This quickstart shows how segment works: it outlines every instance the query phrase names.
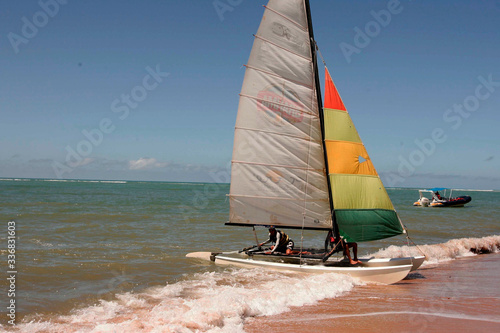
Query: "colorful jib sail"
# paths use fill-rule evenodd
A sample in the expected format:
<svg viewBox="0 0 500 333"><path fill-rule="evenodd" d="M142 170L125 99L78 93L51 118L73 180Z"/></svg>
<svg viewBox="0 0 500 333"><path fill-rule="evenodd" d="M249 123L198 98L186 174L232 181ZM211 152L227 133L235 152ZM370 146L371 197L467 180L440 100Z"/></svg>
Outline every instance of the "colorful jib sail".
<svg viewBox="0 0 500 333"><path fill-rule="evenodd" d="M317 78L316 51L308 9L304 0L271 0L266 7L247 65L236 120L231 176L229 225L270 225L292 228L332 230L337 223L342 235L348 240L360 242L385 238L401 234L404 229L342 101L328 73L326 79L324 112L318 112L321 108L321 93Z"/></svg>
<svg viewBox="0 0 500 333"><path fill-rule="evenodd" d="M398 235L404 232L404 228L399 218L376 170L333 82L327 68L325 68L325 97L324 106L325 144L328 162L328 172L335 217L341 233L347 240L359 242L382 239Z"/></svg>

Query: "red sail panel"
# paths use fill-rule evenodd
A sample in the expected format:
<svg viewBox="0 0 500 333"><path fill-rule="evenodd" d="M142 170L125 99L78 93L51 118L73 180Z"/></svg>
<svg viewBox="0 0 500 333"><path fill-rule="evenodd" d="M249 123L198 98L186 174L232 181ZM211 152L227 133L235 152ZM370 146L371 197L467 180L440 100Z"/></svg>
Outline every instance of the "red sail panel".
<svg viewBox="0 0 500 333"><path fill-rule="evenodd" d="M325 91L324 108L347 111L346 109L329 73L327 68L325 66Z"/></svg>

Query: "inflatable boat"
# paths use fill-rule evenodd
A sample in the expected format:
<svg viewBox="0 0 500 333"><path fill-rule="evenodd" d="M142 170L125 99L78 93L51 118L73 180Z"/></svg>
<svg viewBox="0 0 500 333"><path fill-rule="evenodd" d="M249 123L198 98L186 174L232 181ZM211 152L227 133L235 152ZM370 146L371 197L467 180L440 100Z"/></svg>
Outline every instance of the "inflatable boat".
<svg viewBox="0 0 500 333"><path fill-rule="evenodd" d="M465 196L451 197L453 190L445 188L431 188L433 189L419 190L420 198L413 204L414 206L431 207L462 207L466 204L471 201L471 197L466 195ZM425 195L426 194L430 194L430 198ZM447 195L447 191L449 191L449 198ZM443 195L440 194L440 191L443 192Z"/></svg>

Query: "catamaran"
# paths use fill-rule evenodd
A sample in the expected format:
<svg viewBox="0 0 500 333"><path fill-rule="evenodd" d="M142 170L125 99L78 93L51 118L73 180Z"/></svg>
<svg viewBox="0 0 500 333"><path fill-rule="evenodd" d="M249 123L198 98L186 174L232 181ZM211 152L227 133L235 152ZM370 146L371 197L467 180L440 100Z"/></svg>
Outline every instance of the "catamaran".
<svg viewBox="0 0 500 333"><path fill-rule="evenodd" d="M323 107L318 70L318 50L314 37L308 0L270 0L265 9L248 61L240 97L235 129L229 198L230 216L226 225L248 227L253 229L257 243L256 226L272 226L283 228L331 232L337 240L343 239L347 242L366 242L392 237L406 232L376 171L325 65L325 99ZM238 251L220 253L204 252L191 253L186 256L232 265L314 273L330 272L348 274L361 280L392 284L404 279L410 271L419 267L425 257L374 259L362 259L360 264L354 266L330 256L336 248L306 249L300 247L295 254L270 254L256 246Z"/></svg>

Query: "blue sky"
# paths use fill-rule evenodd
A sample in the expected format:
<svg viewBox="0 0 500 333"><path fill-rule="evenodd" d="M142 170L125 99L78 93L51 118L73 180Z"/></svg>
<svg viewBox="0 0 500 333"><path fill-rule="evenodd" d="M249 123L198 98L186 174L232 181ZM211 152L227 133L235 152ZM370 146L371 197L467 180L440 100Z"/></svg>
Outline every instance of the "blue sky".
<svg viewBox="0 0 500 333"><path fill-rule="evenodd" d="M3 2L0 14L0 177L15 178L20 177L190 181L227 181L232 151L234 124L244 69L263 11L264 0L102 1L41 0ZM311 1L315 37L335 82L374 163L386 186L424 187L441 186L460 188L500 189L500 65L500 1L350 1Z"/></svg>

